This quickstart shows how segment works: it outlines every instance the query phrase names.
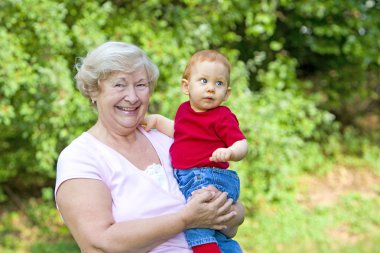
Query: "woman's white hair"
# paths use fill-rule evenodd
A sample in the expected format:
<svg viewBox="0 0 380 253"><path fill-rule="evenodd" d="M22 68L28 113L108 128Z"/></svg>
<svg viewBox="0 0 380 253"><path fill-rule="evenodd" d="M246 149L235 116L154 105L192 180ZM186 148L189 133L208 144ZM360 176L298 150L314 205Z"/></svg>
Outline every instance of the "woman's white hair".
<svg viewBox="0 0 380 253"><path fill-rule="evenodd" d="M110 41L103 44L88 53L86 57L78 59L75 65L77 72L75 78L77 87L83 95L89 98L99 92L99 80L106 78L112 73L122 71L122 72L131 73L143 66L145 68L148 77L150 90L153 91L159 75L159 71L157 67L148 57L143 50L136 46L128 43Z"/></svg>

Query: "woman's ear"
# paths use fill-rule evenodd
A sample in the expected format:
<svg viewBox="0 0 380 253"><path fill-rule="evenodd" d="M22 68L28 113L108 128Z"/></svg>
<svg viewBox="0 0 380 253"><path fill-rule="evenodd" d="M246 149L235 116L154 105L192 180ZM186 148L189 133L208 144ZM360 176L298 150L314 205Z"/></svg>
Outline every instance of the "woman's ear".
<svg viewBox="0 0 380 253"><path fill-rule="evenodd" d="M181 81L181 85L182 91L185 95L189 95L189 85L190 85L188 80L186 79L182 79Z"/></svg>

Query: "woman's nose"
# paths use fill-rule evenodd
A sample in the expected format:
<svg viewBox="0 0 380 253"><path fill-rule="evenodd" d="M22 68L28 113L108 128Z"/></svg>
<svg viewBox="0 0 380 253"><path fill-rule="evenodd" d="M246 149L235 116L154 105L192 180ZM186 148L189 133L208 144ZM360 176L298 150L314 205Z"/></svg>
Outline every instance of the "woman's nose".
<svg viewBox="0 0 380 253"><path fill-rule="evenodd" d="M123 99L128 102L132 104L136 103L139 99L134 88L135 87L132 87L128 88L125 95Z"/></svg>

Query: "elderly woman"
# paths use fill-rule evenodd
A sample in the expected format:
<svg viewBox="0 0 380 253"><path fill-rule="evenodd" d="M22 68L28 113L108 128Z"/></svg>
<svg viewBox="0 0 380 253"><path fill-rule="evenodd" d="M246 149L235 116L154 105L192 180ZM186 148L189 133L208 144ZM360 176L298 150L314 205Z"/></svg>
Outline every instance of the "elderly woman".
<svg viewBox="0 0 380 253"><path fill-rule="evenodd" d="M184 199L173 176L169 155L169 148L173 140L156 131L146 132L140 125L148 108L150 95L158 77L158 70L141 49L133 45L119 42L108 42L91 51L77 67L78 72L76 76L77 85L82 94L88 97L97 110L99 118L92 127L78 137L60 153L57 165L56 193L56 202L63 219L82 251L86 253L111 252L166 252L187 253L192 252L187 245L183 232L185 229L198 227L222 230L229 237L234 236L238 225L243 222L244 212L241 204L232 205L232 200L227 199L227 194L212 188L198 190L186 205Z"/></svg>

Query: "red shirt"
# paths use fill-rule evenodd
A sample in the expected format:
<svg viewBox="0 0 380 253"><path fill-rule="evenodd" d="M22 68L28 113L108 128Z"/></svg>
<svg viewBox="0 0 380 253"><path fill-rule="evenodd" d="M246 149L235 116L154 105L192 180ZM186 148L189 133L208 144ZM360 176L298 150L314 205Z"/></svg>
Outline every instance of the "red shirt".
<svg viewBox="0 0 380 253"><path fill-rule="evenodd" d="M222 106L203 112L196 112L191 108L189 100L180 105L175 117L174 132L174 142L170 149L170 153L173 167L177 169L189 169L195 167L216 167L225 169L229 167L229 162L211 162L209 159L214 151L218 148L223 147L227 148L237 141L245 139L245 137L239 128L238 120L228 107Z"/></svg>

